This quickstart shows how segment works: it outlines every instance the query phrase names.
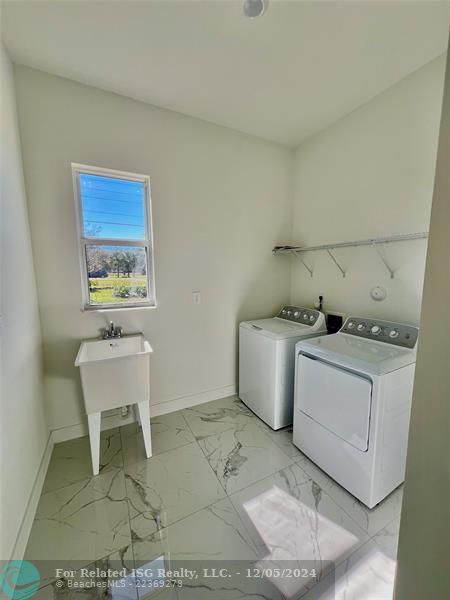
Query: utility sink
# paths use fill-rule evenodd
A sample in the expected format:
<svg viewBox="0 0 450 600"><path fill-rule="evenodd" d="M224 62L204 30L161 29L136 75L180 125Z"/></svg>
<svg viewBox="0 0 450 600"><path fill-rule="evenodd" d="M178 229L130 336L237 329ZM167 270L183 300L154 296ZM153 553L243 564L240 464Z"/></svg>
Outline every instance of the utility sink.
<svg viewBox="0 0 450 600"><path fill-rule="evenodd" d="M142 334L102 340L87 340L82 342L74 365L80 367L85 406L88 413L117 408L149 399L149 359L152 349L149 343Z"/></svg>
<svg viewBox="0 0 450 600"><path fill-rule="evenodd" d="M86 340L81 343L75 362L75 366L80 366L99 361L121 358L132 356L143 355L151 353L152 349L149 343L142 334L133 334L118 338L100 339Z"/></svg>
<svg viewBox="0 0 450 600"><path fill-rule="evenodd" d="M99 474L99 451L101 412L133 404L137 404L138 416L142 426L147 457L151 457L150 419L149 408L150 379L149 362L152 349L149 343L142 334L134 334L118 338L86 340L81 343L74 365L80 368L81 379L86 412L88 416L89 431L94 474Z"/></svg>

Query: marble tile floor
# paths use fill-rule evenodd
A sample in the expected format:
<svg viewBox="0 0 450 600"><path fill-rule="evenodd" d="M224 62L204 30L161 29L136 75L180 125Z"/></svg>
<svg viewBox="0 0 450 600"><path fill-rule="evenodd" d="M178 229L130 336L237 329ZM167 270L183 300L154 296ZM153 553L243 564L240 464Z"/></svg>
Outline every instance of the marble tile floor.
<svg viewBox="0 0 450 600"><path fill-rule="evenodd" d="M270 599L301 598L305 600L388 600L392 597L402 490L398 489L372 511L366 508L305 457L291 442L292 430L272 431L242 404L237 397L230 397L152 419L153 457L146 460L141 434L137 423L102 433L100 475L92 477L88 437L57 444L52 456L24 558L39 564L42 585L37 598L140 600L145 597L159 600L208 599ZM150 567L198 570L195 578L184 577L181 588L175 573L165 587L135 577L136 570ZM56 566L80 574L82 568L98 568L101 572L93 588L72 587L73 574L59 579L54 575ZM207 577L221 568L228 569L224 577ZM301 577L279 577L282 568ZM108 567L118 573L103 573Z"/></svg>

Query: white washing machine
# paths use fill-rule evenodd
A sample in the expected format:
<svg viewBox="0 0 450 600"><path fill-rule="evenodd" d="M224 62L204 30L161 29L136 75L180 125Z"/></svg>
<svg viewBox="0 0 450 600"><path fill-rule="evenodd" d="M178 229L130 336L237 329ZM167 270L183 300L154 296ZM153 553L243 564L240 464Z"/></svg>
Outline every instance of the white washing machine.
<svg viewBox="0 0 450 600"><path fill-rule="evenodd" d="M411 326L390 322L349 316L339 332L319 339L299 342L296 347L296 371L293 440L294 444L322 469L371 509L404 481L409 424L415 364L418 329Z"/></svg>
<svg viewBox="0 0 450 600"><path fill-rule="evenodd" d="M285 306L276 317L245 322L240 323L239 336L239 397L250 409L275 430L291 424L293 419L293 402L295 367L295 345L298 340L326 334L325 316L320 311L292 306Z"/></svg>

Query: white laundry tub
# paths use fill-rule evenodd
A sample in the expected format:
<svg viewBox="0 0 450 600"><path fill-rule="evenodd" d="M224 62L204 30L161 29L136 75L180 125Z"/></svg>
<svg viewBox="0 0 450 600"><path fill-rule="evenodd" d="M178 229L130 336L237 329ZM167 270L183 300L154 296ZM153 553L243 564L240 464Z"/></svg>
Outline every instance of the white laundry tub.
<svg viewBox="0 0 450 600"><path fill-rule="evenodd" d="M130 404L149 400L149 360L152 349L149 343L142 334L121 337L103 340L88 340L82 342L74 365L80 368L85 407L87 414L121 407Z"/></svg>
<svg viewBox="0 0 450 600"><path fill-rule="evenodd" d="M119 338L88 340L81 343L74 365L80 368L81 379L86 412L88 416L89 431L94 475L99 473L99 451L101 412L112 409L132 404L137 404L144 437L147 457L151 456L150 420L149 409L150 380L149 360L152 349L149 343L142 334L136 334Z"/></svg>

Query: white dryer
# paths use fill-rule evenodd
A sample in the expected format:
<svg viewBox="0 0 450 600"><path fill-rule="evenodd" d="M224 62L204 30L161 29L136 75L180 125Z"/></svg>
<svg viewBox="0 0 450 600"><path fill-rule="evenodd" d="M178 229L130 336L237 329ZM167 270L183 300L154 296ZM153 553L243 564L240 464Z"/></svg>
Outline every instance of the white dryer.
<svg viewBox="0 0 450 600"><path fill-rule="evenodd" d="M377 320L349 316L339 332L319 339L299 342L296 347L296 372L293 439L294 444L322 469L371 509L404 481L409 423L415 365L418 329L412 326Z"/></svg>
<svg viewBox="0 0 450 600"><path fill-rule="evenodd" d="M244 322L240 323L239 334L239 398L259 417L275 430L292 424L295 366L295 345L298 340L326 334L325 316L320 311L292 306L285 306L276 317Z"/></svg>

